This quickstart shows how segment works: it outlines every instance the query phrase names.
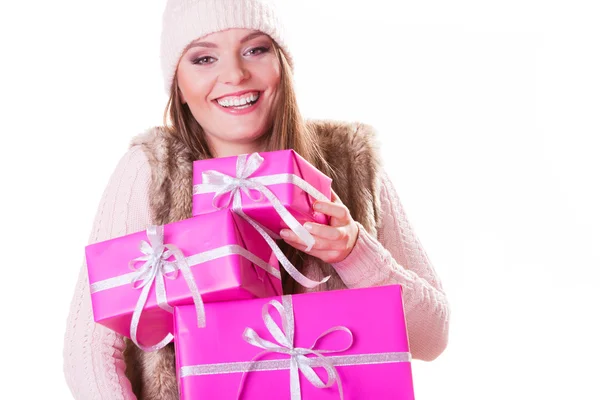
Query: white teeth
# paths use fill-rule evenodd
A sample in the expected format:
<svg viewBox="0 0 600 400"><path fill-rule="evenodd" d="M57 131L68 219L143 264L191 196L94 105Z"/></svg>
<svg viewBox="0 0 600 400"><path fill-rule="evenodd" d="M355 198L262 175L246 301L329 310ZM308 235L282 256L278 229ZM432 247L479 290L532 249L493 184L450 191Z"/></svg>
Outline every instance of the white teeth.
<svg viewBox="0 0 600 400"><path fill-rule="evenodd" d="M218 99L217 101L221 106L226 107L233 107L244 106L251 102L253 102L257 100L259 96L258 93L254 93L240 98L230 99Z"/></svg>

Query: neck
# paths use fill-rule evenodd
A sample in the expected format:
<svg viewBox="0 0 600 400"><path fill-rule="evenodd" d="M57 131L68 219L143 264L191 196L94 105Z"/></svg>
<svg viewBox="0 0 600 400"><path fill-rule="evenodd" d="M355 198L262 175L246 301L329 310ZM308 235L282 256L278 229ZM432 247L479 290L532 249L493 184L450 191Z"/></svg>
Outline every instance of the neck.
<svg viewBox="0 0 600 400"><path fill-rule="evenodd" d="M211 152L215 158L220 158L225 157L236 156L242 154L251 154L251 153L263 151L263 147L259 141L250 142L246 143L230 143L232 142L224 143L220 143L214 141L210 143Z"/></svg>

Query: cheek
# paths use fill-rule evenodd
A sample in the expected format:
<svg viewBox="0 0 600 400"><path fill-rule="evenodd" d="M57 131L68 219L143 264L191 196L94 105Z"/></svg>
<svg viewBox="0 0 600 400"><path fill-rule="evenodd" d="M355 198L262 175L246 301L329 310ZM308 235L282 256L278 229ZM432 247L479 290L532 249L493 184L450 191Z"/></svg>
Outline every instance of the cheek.
<svg viewBox="0 0 600 400"><path fill-rule="evenodd" d="M265 87L269 88L274 91L279 84L281 74L280 69L279 62L276 57L272 57L266 58L259 63L252 65L251 74L256 80L262 83Z"/></svg>
<svg viewBox="0 0 600 400"><path fill-rule="evenodd" d="M181 65L179 65L177 70L176 75L178 86L183 93L187 92L188 81L187 76L188 75L186 71L185 72L185 67Z"/></svg>
<svg viewBox="0 0 600 400"><path fill-rule="evenodd" d="M210 80L206 77L196 71L184 67L179 69L177 75L178 83L182 97L182 101L190 103L196 102L207 97L210 91Z"/></svg>
<svg viewBox="0 0 600 400"><path fill-rule="evenodd" d="M272 61L271 67L269 71L268 78L270 82L270 85L273 86L277 87L279 84L281 76L280 66L278 60L276 59Z"/></svg>
<svg viewBox="0 0 600 400"><path fill-rule="evenodd" d="M280 74L278 69L273 68L270 64L268 68L262 68L261 70L257 71L257 75L256 75L259 79L263 87L267 89L271 94L271 96L275 96L278 92L280 84Z"/></svg>

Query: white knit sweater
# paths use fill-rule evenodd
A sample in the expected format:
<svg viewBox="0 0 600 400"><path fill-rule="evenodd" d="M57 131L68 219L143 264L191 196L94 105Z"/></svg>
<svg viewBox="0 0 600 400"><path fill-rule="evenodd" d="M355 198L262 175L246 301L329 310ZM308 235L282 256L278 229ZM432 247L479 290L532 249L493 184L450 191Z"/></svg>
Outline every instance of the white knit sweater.
<svg viewBox="0 0 600 400"><path fill-rule="evenodd" d="M402 285L411 353L415 359L434 360L445 348L447 343L449 308L441 284L420 243L412 230L389 178L383 173L380 197L382 221L378 229L377 238L372 237L360 226L359 235L354 249L346 259L333 265L348 288L365 287L398 283ZM67 323L64 345L64 371L68 385L76 399L93 400L105 399L116 400L135 399L129 382L124 373L125 367L122 355L125 346L123 337L94 322L93 318L86 266L82 265ZM102 197L88 242L93 243L144 230L151 222L151 212L148 201L148 190L151 178L151 169L145 154L140 147L134 146L123 157L114 172ZM309 277L318 278L314 273L309 272Z"/></svg>

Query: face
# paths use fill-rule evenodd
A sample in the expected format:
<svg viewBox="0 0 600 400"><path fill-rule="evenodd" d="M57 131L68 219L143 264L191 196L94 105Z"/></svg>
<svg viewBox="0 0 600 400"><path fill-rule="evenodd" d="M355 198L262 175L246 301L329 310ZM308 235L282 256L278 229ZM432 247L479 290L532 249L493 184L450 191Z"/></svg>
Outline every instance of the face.
<svg viewBox="0 0 600 400"><path fill-rule="evenodd" d="M280 67L271 37L256 31L245 29L230 29L208 35L192 42L184 53L179 63L176 76L181 94L181 100L188 105L193 115L205 132L208 141L217 156L231 155L232 149L244 149L252 146L271 127L275 108L280 76Z"/></svg>

